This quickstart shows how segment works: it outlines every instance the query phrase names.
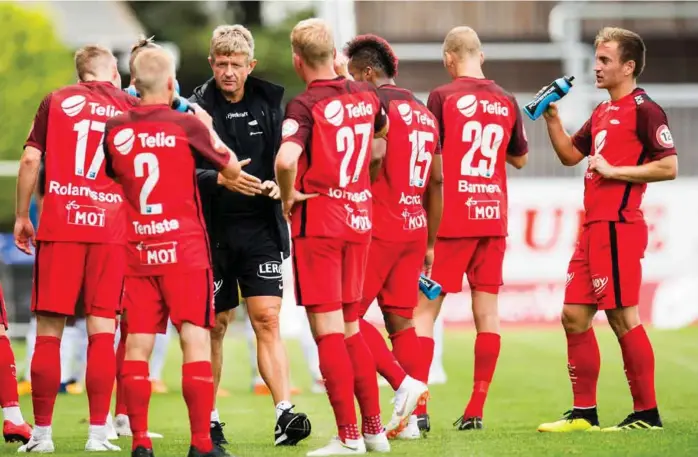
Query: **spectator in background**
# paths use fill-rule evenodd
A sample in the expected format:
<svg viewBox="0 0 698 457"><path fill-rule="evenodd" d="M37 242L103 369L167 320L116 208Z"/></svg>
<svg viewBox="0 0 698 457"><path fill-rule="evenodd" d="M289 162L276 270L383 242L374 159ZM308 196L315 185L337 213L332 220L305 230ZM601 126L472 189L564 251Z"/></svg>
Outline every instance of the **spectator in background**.
<svg viewBox="0 0 698 457"><path fill-rule="evenodd" d="M288 358L280 335L279 318L283 288L281 268L283 258L289 256L289 231L281 211L278 186L274 181L274 163L281 137L281 103L284 91L281 87L249 75L255 67L254 40L249 30L240 25L224 25L214 29L210 45L209 60L214 77L196 89L190 100L198 104L212 116L214 129L225 144L238 154L239 159L252 159L235 182L227 183L211 164L203 160L197 165L202 205L207 221L213 261L216 326L212 332L212 357L216 392L220 383L223 342L232 311L239 303L237 290L239 285L257 340L257 358L260 374L271 391L276 411L275 445L292 445L308 436L310 427L294 428L294 423L307 421L305 414L295 413L291 401ZM215 444L226 444L218 412L215 408L211 416L211 434Z"/></svg>

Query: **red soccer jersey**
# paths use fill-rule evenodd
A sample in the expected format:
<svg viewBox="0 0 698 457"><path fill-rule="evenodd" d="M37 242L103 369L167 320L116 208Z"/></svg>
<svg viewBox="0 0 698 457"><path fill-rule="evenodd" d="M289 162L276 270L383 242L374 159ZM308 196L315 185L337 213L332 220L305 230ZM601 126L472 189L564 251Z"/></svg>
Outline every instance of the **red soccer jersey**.
<svg viewBox="0 0 698 457"><path fill-rule="evenodd" d="M435 118L423 104L408 90L386 84L378 89L383 105L387 107L390 127L387 137L387 151L380 174L372 187L374 202L373 238L399 242L414 241L427 236L427 219L422 200L429 179L433 154L440 154L439 139L439 128Z"/></svg>
<svg viewBox="0 0 698 457"><path fill-rule="evenodd" d="M198 190L194 154L201 154L220 169L231 159L228 150L213 144L210 132L200 121L191 115L173 111L168 105L150 105L136 108L107 122L106 142L107 174L117 179L122 186L127 203L128 275L139 276L154 276L168 273L211 268L208 240Z"/></svg>
<svg viewBox="0 0 698 457"><path fill-rule="evenodd" d="M42 152L42 165L45 171L41 185L45 190L42 214L37 235L37 240L96 243L125 243L125 223L121 188L104 174L104 163L103 141L106 121L130 109L138 100L107 82L81 82L52 92L42 101L36 114L32 128L25 146L35 147Z"/></svg>
<svg viewBox="0 0 698 457"><path fill-rule="evenodd" d="M305 91L296 97L288 104L282 130L282 142L292 141L302 146L303 150L299 163L296 187L302 193L320 193L318 197L305 201L292 210L292 237L325 237L357 242L369 242L372 223L372 201L369 172L372 141L375 134L382 134L388 121L375 88L367 83L359 83L339 77L332 80L319 80L311 82Z"/></svg>
<svg viewBox="0 0 698 457"><path fill-rule="evenodd" d="M601 154L613 166L636 166L676 154L666 115L662 108L656 103L641 89L637 88L630 94L616 101L606 101L596 107L590 118L572 138L575 148L585 155ZM585 191L584 195L585 223L600 221L634 222L645 220L640 208L647 184L641 183L634 183L604 178L597 173L588 171L585 175Z"/></svg>
<svg viewBox="0 0 698 457"><path fill-rule="evenodd" d="M519 156L528 153L528 146L520 111L516 99L491 80L461 77L430 92L427 106L436 117L441 127L444 179L444 210L438 236L447 238L507 236L507 215L508 207L506 169L506 155Z"/></svg>

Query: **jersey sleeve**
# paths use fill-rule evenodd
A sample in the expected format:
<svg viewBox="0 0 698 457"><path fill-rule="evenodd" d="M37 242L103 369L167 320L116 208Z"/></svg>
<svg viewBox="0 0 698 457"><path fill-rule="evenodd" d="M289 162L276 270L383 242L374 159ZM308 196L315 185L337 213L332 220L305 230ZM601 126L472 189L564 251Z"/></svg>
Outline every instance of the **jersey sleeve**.
<svg viewBox="0 0 698 457"><path fill-rule="evenodd" d="M53 94L48 94L42 101L39 106L35 115L33 123L28 138L25 143L24 147L30 146L36 148L45 155L48 129L49 111L52 95Z"/></svg>
<svg viewBox="0 0 698 457"><path fill-rule="evenodd" d="M592 138L592 134L591 121L592 117L590 117L578 131L572 136L571 140L574 147L585 156L589 156L591 154Z"/></svg>
<svg viewBox="0 0 698 457"><path fill-rule="evenodd" d="M288 103L285 112L285 117L282 126L282 143L289 141L297 144L305 148L312 132L314 121L309 107L297 98L295 98Z"/></svg>
<svg viewBox="0 0 698 457"><path fill-rule="evenodd" d="M662 108L656 103L647 100L638 106L637 119L637 135L643 145L645 151L647 151L650 160L658 160L665 157L677 154L672 135L670 131L666 114Z"/></svg>
<svg viewBox="0 0 698 457"><path fill-rule="evenodd" d="M231 154L229 150L220 139L217 134L208 128L199 120L193 116L188 115L180 118L179 123L185 130L190 147L195 153L200 155L210 162L217 170L223 169L229 162L231 158Z"/></svg>
<svg viewBox="0 0 698 457"><path fill-rule="evenodd" d="M439 131L440 141L443 142L444 140L444 132L443 119L442 112L443 102L441 94L438 90L433 90L435 91L430 92L427 102L427 107L436 119L437 123L439 127Z"/></svg>
<svg viewBox="0 0 698 457"><path fill-rule="evenodd" d="M528 142L523 119L519 105L515 98L511 97L512 106L514 111L515 120L511 134L511 138L507 147L507 154L511 156L522 156L528 154Z"/></svg>

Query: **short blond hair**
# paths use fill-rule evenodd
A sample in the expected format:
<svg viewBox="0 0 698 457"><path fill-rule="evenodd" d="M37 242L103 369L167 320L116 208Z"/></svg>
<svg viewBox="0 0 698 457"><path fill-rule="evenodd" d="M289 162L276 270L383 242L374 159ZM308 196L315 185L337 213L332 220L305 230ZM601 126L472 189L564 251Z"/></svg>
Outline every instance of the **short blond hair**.
<svg viewBox="0 0 698 457"><path fill-rule="evenodd" d="M147 48L139 52L133 62L134 72L134 85L141 96L151 93L157 93L166 89L167 81L169 77L175 78L175 66L174 59L169 51L162 48Z"/></svg>
<svg viewBox="0 0 698 457"><path fill-rule="evenodd" d="M475 30L467 26L459 26L450 30L446 36L443 45L443 52L455 54L460 59L470 56L477 56L481 51L481 42Z"/></svg>
<svg viewBox="0 0 698 457"><path fill-rule="evenodd" d="M640 76L644 69L645 65L646 46L639 34L626 29L615 27L605 27L599 31L595 39L594 46L598 47L600 43L617 42L621 60L624 63L631 61L635 61L635 67L632 75L636 78Z"/></svg>
<svg viewBox="0 0 698 457"><path fill-rule="evenodd" d="M89 75L96 77L107 70L115 61L115 57L109 49L100 45L87 45L75 51L74 59L77 75L80 80L84 80Z"/></svg>
<svg viewBox="0 0 698 457"><path fill-rule="evenodd" d="M214 30L211 38L209 55L212 60L217 56L229 56L235 54L247 55L249 61L254 59L254 49L255 45L253 36L247 28L239 24L233 25L223 25L219 26Z"/></svg>
<svg viewBox="0 0 698 457"><path fill-rule="evenodd" d="M332 59L335 48L333 32L330 26L326 21L316 18L311 18L299 22L293 29L290 36L293 52L312 67L316 66Z"/></svg>

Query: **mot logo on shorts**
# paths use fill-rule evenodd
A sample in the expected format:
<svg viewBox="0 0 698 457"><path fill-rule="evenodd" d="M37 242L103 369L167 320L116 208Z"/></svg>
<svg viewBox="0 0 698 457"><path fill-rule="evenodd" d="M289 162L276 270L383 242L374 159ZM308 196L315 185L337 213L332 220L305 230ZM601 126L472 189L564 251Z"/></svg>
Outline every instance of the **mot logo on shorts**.
<svg viewBox="0 0 698 457"><path fill-rule="evenodd" d="M472 197L467 200L466 205L468 208L469 220L495 220L500 219L500 200L474 200Z"/></svg>
<svg viewBox="0 0 698 457"><path fill-rule="evenodd" d="M142 265L164 265L177 263L177 252L176 248L177 242L161 242L163 243L147 244L142 243L137 246L137 248L140 252L140 260Z"/></svg>
<svg viewBox="0 0 698 457"><path fill-rule="evenodd" d="M268 280L278 280L282 279L281 263L277 261L269 261L258 266L258 270L257 274L260 278Z"/></svg>
<svg viewBox="0 0 698 457"><path fill-rule="evenodd" d="M76 204L73 200L66 205L68 216L68 224L97 227L105 227L105 209L94 206Z"/></svg>

